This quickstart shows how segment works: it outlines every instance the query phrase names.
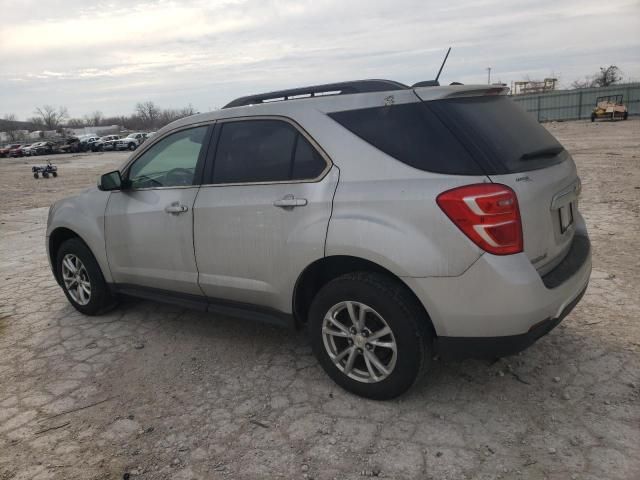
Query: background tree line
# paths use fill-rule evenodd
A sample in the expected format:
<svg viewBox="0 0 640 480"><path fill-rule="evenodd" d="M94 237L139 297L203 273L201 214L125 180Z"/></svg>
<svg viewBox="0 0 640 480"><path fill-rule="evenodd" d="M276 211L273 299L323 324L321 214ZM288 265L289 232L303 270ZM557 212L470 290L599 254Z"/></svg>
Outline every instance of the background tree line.
<svg viewBox="0 0 640 480"><path fill-rule="evenodd" d="M32 131L41 130L62 132L66 128L75 128L118 125L126 130L156 130L178 119L198 113L190 103L187 107L176 109L163 109L151 101L136 103L134 113L128 116L106 116L101 112L97 110L81 118L70 118L67 108L63 106L44 105L36 108L33 116L24 121L18 121L16 115L11 113L4 115L0 122L0 131L6 132L10 142L18 141L21 137L21 131L26 130Z"/></svg>
<svg viewBox="0 0 640 480"><path fill-rule="evenodd" d="M128 116L105 116L99 111L95 111L81 118L69 118L64 125L69 128L78 128L88 126L103 126L118 125L130 130L156 130L178 119L198 113L191 104L180 109L163 109L151 101L137 102L134 113Z"/></svg>

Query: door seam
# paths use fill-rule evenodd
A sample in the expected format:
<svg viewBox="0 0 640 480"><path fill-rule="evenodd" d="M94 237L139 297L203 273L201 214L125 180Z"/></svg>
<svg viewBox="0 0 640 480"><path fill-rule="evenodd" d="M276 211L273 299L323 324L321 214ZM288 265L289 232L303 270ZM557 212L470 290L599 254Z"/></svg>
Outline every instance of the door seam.
<svg viewBox="0 0 640 480"><path fill-rule="evenodd" d="M200 281L200 274L198 265L198 261L196 253L195 225L195 206L197 202L198 197L201 190L201 186L199 186L196 194L191 208L192 228L192 246L194 258L194 263L196 268L197 278L197 285L202 295L208 298L205 293L201 286Z"/></svg>
<svg viewBox="0 0 640 480"><path fill-rule="evenodd" d="M323 258L327 256L327 244L330 225L332 219L334 208L334 204L335 198L339 184L340 180L340 176L341 172L338 166L334 164L333 166L337 169L338 176L332 197L331 196L330 214L327 223L325 234L323 253ZM330 171L326 173L328 175Z"/></svg>

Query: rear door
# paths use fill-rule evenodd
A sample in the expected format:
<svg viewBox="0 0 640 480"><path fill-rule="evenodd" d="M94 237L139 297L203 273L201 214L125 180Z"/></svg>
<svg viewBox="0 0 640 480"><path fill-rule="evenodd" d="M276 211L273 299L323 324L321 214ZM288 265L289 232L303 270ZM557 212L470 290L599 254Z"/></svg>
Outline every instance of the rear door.
<svg viewBox="0 0 640 480"><path fill-rule="evenodd" d="M338 181L338 170L332 167L327 156L312 139L295 124L287 119L271 118L229 120L221 122L216 126L215 157L209 177L209 184L201 187L194 208L194 240L200 286L208 297L263 306L290 313L292 294L297 276L313 261L324 256L324 248L333 195Z"/></svg>
<svg viewBox="0 0 640 480"><path fill-rule="evenodd" d="M570 246L575 233L576 221L579 215L577 201L580 190L580 184L575 165L570 155L555 138L530 115L504 95L463 96L424 102L453 132L493 182L507 185L516 192L519 204L523 230L524 250L534 266L543 274L550 270L564 257Z"/></svg>

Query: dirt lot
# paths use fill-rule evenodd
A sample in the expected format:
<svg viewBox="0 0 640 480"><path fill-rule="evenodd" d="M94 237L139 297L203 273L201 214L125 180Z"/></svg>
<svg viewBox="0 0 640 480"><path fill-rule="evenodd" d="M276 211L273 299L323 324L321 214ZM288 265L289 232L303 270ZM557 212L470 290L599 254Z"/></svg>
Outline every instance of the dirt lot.
<svg viewBox="0 0 640 480"><path fill-rule="evenodd" d="M32 161L0 159L0 479L224 479L277 478L354 479L366 477L441 479L633 479L640 473L640 162L640 119L616 123L555 123L547 126L575 156L584 186L581 208L587 220L594 248L594 269L591 284L582 302L558 328L521 355L492 362L435 363L429 375L403 398L389 402L366 401L341 391L324 375L313 358L304 332L293 332L131 299L104 317L83 317L70 307L48 270L43 241L48 203L93 183L97 174L121 165L127 154L112 154L56 157L60 178L34 181L27 166Z"/></svg>

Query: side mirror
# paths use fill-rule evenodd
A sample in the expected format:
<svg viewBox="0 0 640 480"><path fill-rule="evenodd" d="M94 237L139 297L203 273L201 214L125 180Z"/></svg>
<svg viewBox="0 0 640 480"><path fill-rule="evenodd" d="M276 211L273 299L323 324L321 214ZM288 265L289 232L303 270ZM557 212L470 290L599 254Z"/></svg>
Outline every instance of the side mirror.
<svg viewBox="0 0 640 480"><path fill-rule="evenodd" d="M102 175L99 179L98 184L98 189L105 191L120 190L123 186L123 182L120 171L116 170Z"/></svg>

